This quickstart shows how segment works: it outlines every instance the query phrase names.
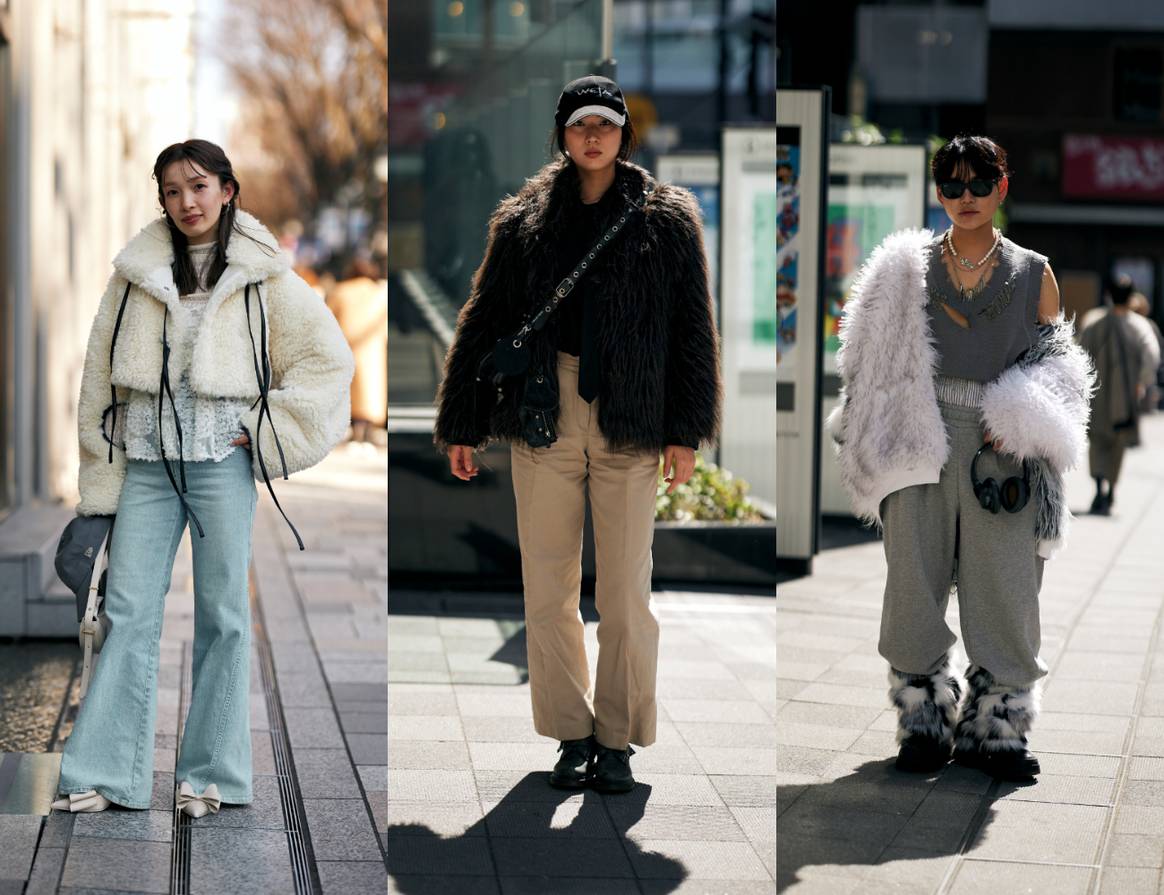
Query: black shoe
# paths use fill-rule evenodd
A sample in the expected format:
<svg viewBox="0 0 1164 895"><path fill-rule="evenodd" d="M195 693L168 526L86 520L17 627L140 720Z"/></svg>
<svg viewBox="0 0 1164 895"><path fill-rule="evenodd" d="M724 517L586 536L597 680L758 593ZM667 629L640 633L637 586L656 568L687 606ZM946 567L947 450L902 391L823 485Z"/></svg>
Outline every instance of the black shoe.
<svg viewBox="0 0 1164 895"><path fill-rule="evenodd" d="M910 735L901 744L895 766L899 770L912 773L930 773L941 769L950 760L950 745L934 738L917 735Z"/></svg>
<svg viewBox="0 0 1164 895"><path fill-rule="evenodd" d="M630 792L636 784L629 764L629 758L635 751L629 746L624 750L610 749L596 742L597 753L591 781L591 788L599 792L609 794Z"/></svg>
<svg viewBox="0 0 1164 895"><path fill-rule="evenodd" d="M1011 782L1023 782L1032 780L1042 771L1038 759L1028 749L991 751L977 750L955 750L954 761L962 765L978 769L999 780Z"/></svg>
<svg viewBox="0 0 1164 895"><path fill-rule="evenodd" d="M1111 512L1112 500L1110 494L1097 494L1090 508L1089 513L1093 515L1109 516Z"/></svg>
<svg viewBox="0 0 1164 895"><path fill-rule="evenodd" d="M550 785L556 788L573 790L585 788L589 783L594 763L595 740L593 735L583 739L562 741L558 751L563 754L548 777Z"/></svg>

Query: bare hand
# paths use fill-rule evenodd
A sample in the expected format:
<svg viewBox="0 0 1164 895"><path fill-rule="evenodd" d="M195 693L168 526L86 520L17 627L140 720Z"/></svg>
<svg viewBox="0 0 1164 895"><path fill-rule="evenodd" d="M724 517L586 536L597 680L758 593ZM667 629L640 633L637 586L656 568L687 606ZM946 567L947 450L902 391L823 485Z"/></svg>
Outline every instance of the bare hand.
<svg viewBox="0 0 1164 895"><path fill-rule="evenodd" d="M665 493L670 495L680 485L687 482L693 475L695 467L695 452L692 448L676 445L667 445L663 454L663 466L664 480L670 484Z"/></svg>
<svg viewBox="0 0 1164 895"><path fill-rule="evenodd" d="M250 440L247 434L245 432L229 443L233 446L250 446Z"/></svg>
<svg viewBox="0 0 1164 895"><path fill-rule="evenodd" d="M986 430L984 437L984 443L992 442L993 450L997 453L1002 453L1004 443L1002 439L993 437L989 430Z"/></svg>
<svg viewBox="0 0 1164 895"><path fill-rule="evenodd" d="M479 470L473 460L474 448L466 445L450 445L447 450L451 471L454 476L464 481L469 481L478 474Z"/></svg>

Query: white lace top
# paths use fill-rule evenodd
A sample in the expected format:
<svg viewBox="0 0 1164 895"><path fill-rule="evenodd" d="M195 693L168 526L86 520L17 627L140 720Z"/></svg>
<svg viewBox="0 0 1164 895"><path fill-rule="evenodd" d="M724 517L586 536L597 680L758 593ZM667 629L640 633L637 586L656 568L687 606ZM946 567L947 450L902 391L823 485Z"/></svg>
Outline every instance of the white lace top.
<svg viewBox="0 0 1164 895"><path fill-rule="evenodd" d="M178 371L179 380L171 385L174 403L181 425L183 440L182 456L186 462L221 461L237 448L229 443L242 434L240 419L251 403L242 399L199 396L192 391L188 381L188 359L191 353L185 346L172 345L173 354L187 359L185 368ZM157 440L158 412L158 396L133 390L128 397L124 425L126 457L135 460L156 461L162 459ZM210 292L205 285L214 246L213 244L188 247L199 281L199 290L179 298L190 319L184 335L192 343L197 338ZM166 396L163 400L162 433L166 458L175 460L178 455L178 440L169 400Z"/></svg>

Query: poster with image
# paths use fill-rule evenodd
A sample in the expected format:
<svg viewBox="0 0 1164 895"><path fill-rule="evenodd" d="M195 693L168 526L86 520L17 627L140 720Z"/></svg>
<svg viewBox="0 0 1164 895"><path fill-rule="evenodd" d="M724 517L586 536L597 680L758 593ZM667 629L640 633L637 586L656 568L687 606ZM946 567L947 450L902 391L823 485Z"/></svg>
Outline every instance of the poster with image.
<svg viewBox="0 0 1164 895"><path fill-rule="evenodd" d="M776 253L774 258L776 331L775 339L777 367L792 361L796 343L798 291L797 265L800 248L800 129L796 127L778 127L776 197L774 209L776 217Z"/></svg>

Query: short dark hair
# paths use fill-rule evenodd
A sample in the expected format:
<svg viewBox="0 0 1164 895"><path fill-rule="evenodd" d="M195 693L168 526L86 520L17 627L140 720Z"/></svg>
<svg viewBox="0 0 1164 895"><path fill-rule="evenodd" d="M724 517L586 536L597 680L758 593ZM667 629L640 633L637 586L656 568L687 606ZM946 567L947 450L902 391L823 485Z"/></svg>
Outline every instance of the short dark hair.
<svg viewBox="0 0 1164 895"><path fill-rule="evenodd" d="M935 154L931 163L931 172L935 181L940 182L954 178L959 167L965 164L979 177L998 180L1005 176L1010 176L1011 172L1008 166L1007 154L1003 147L988 137L961 134L944 144Z"/></svg>
<svg viewBox="0 0 1164 895"><path fill-rule="evenodd" d="M1113 305L1118 306L1126 305L1135 290L1134 281L1126 274L1118 274L1108 279L1107 290Z"/></svg>
<svg viewBox="0 0 1164 895"><path fill-rule="evenodd" d="M638 138L629 114L622 128L620 148L617 158L623 161L628 161L638 147ZM561 156L566 156L564 137L565 130L564 126L556 126L551 130L549 139L551 150L556 149Z"/></svg>

